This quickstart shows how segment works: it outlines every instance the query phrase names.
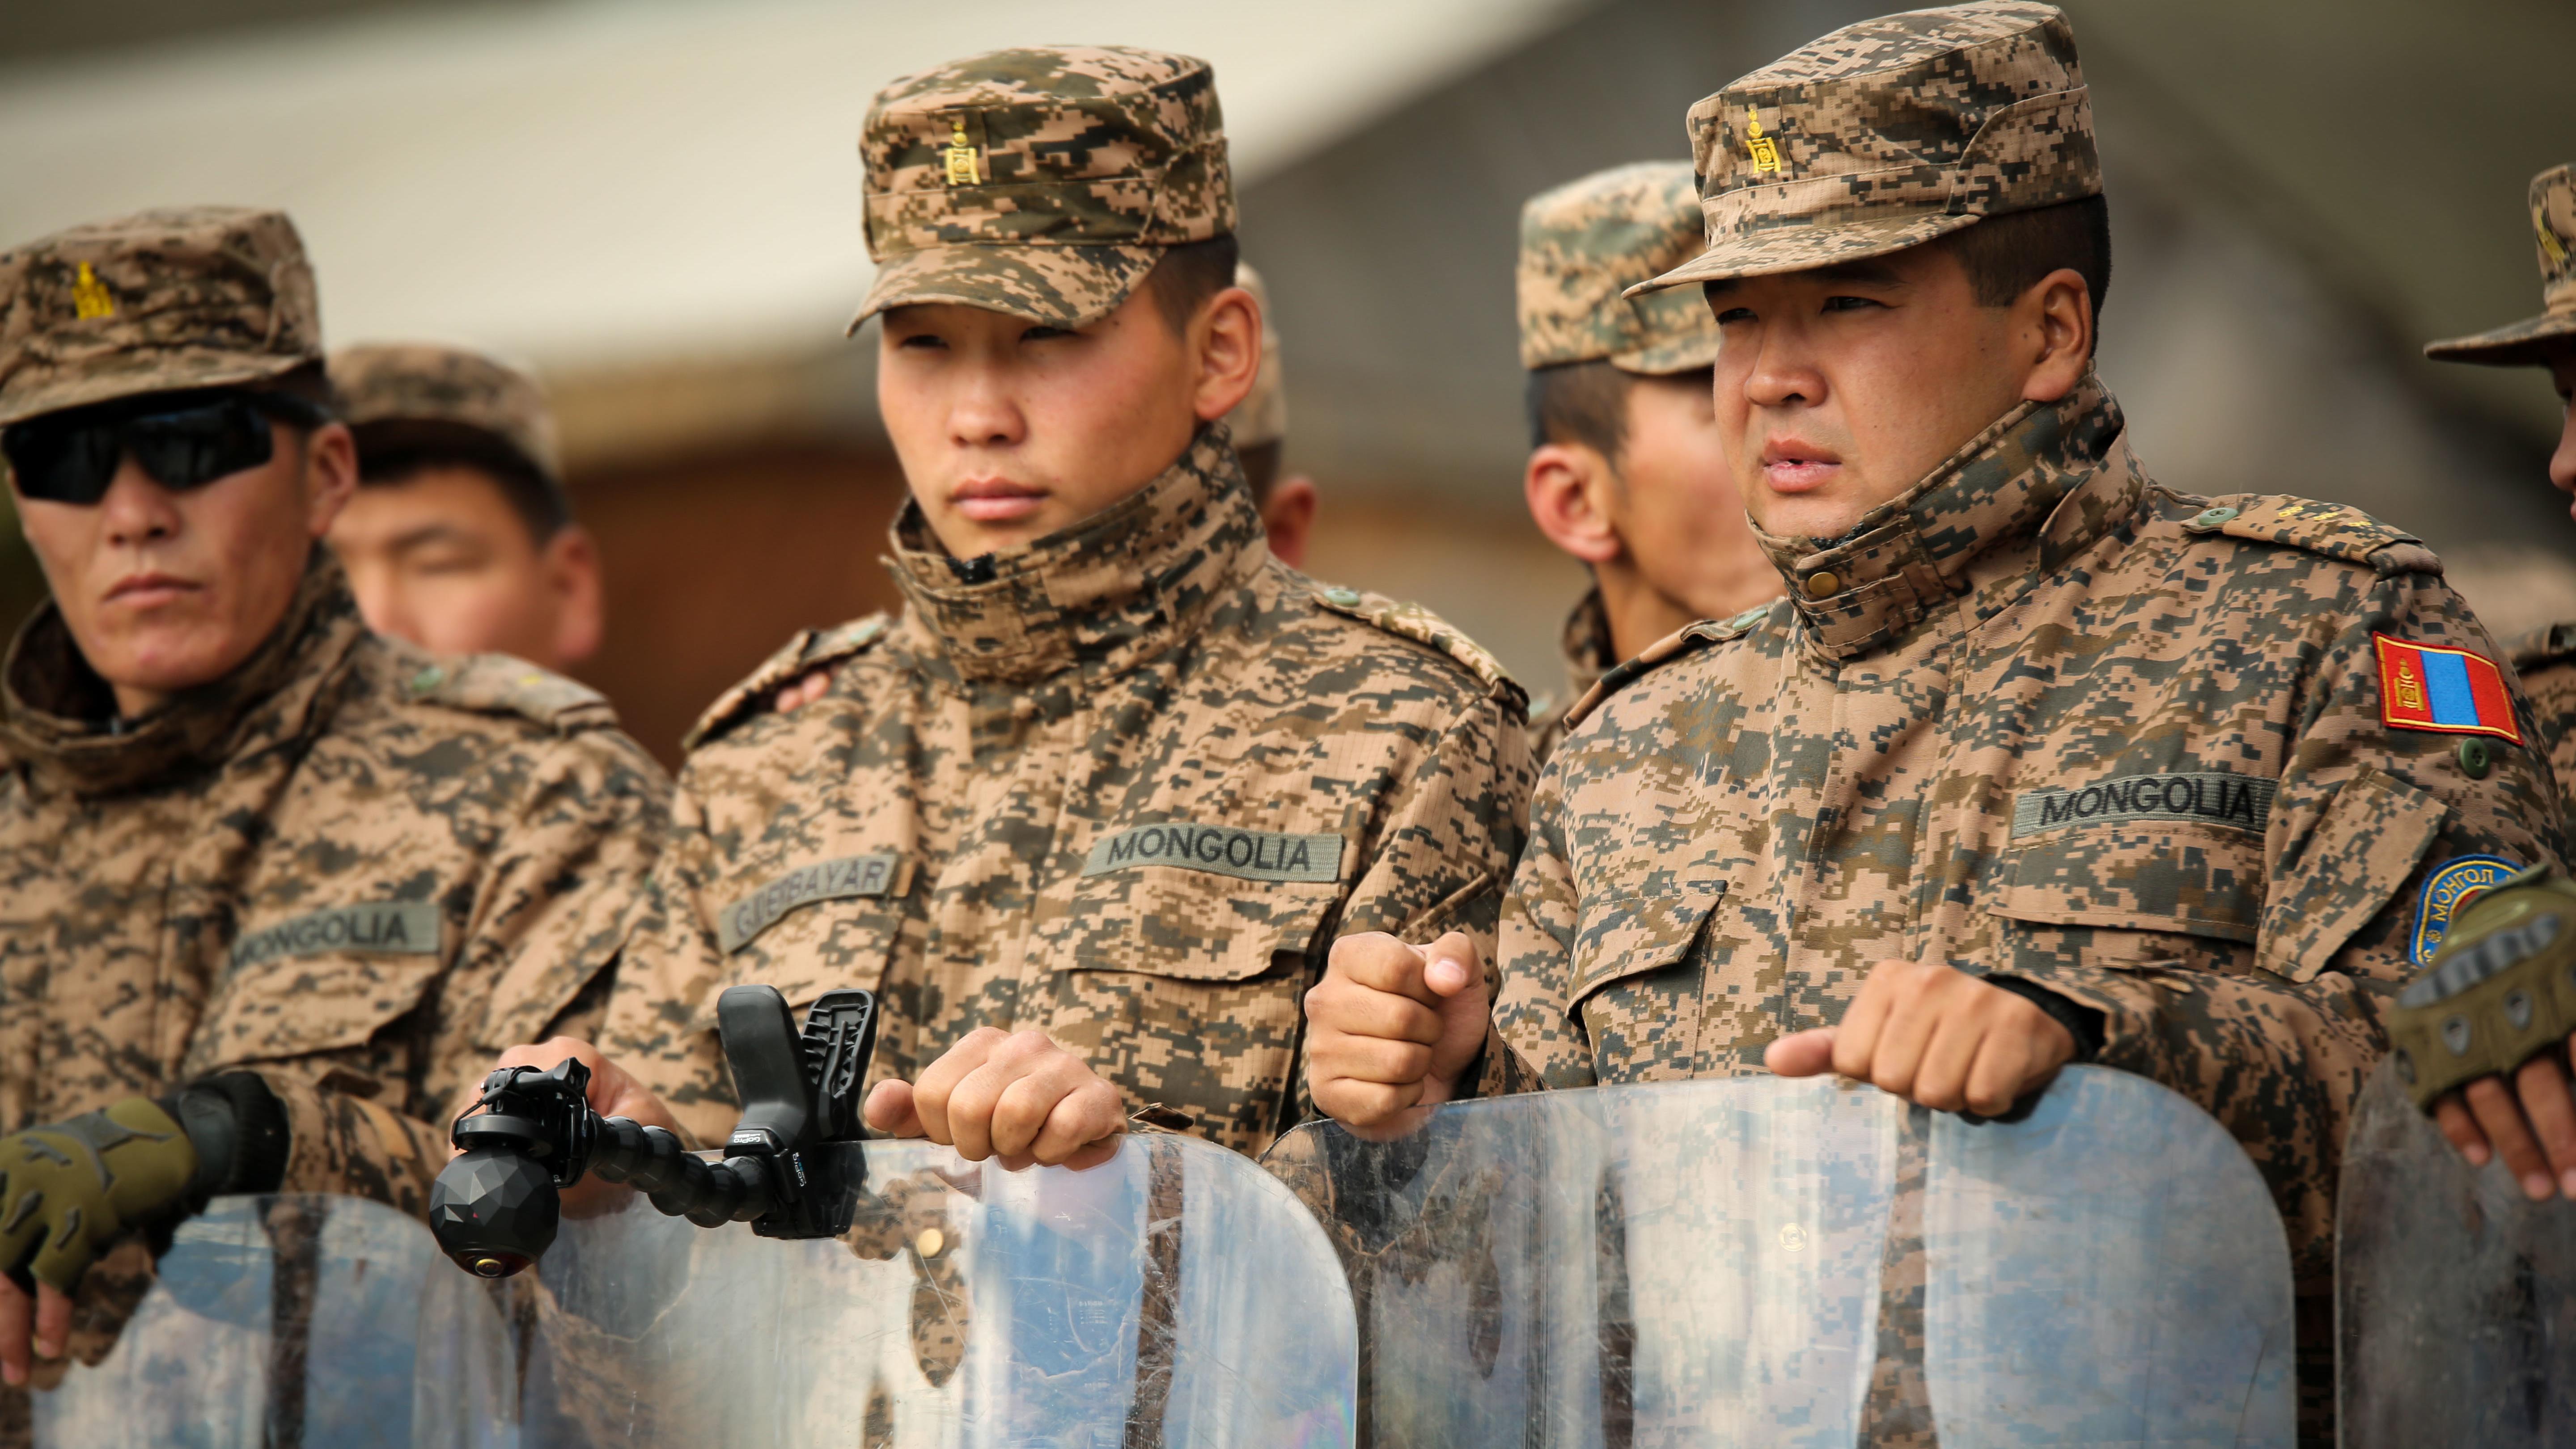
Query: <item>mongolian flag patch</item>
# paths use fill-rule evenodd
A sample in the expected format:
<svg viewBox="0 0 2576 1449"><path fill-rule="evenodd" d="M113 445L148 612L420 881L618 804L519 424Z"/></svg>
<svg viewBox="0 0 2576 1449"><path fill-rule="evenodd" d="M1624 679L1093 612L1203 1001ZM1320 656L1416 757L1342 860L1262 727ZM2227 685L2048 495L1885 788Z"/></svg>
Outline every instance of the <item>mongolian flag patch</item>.
<svg viewBox="0 0 2576 1449"><path fill-rule="evenodd" d="M2490 660L2464 650L2407 643L2374 633L2380 684L2382 722L2386 727L2445 733L2492 735L2519 744L2524 742L2499 667Z"/></svg>

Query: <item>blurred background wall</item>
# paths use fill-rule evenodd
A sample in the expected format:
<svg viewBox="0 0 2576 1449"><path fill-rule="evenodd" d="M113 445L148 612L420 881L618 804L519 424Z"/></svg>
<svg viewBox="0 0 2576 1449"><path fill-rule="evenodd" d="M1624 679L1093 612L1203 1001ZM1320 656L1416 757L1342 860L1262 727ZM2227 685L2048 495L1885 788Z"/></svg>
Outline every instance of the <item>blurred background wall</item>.
<svg viewBox="0 0 2576 1449"><path fill-rule="evenodd" d="M1315 475L1326 498L1310 571L1428 603L1488 643L1540 693L1555 686L1554 633L1583 576L1538 539L1520 505L1521 420L1511 292L1517 206L1539 189L1621 160L1686 156L1689 103L1816 34L1883 8L1870 0L1305 0L1299 4L1022 0L927 6L879 0L90 0L0 7L0 245L147 205L220 201L288 208L314 251L331 342L432 337L496 348L537 366L561 408L576 506L602 541L611 580L609 645L584 672L666 758L698 709L801 625L832 623L892 601L876 558L902 486L873 410L874 332L841 336L871 270L859 240L856 134L869 94L894 75L989 46L1061 41L1134 43L1204 55L1216 65L1241 185L1244 251L1268 276L1286 347L1291 469ZM2287 491L2351 502L2426 537L2499 633L2576 609L2576 531L2543 475L2558 408L2543 373L2430 365L2417 346L2538 309L2523 184L2576 152L2576 7L2559 0L2069 0L2095 99L2116 232L2100 362L2151 470L2194 492ZM42 590L11 528L0 564L0 609L12 625Z"/></svg>

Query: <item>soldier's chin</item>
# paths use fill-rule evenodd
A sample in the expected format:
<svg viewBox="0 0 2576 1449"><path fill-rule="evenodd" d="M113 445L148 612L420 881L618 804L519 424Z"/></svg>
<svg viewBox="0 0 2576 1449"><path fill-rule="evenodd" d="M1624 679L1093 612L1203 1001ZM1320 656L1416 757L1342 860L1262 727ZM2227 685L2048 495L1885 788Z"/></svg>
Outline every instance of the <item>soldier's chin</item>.
<svg viewBox="0 0 2576 1449"><path fill-rule="evenodd" d="M245 644L227 637L219 630L182 626L152 627L132 632L89 659L93 671L119 689L168 696L217 682L246 660L260 642L254 639ZM84 646L85 657L93 652Z"/></svg>

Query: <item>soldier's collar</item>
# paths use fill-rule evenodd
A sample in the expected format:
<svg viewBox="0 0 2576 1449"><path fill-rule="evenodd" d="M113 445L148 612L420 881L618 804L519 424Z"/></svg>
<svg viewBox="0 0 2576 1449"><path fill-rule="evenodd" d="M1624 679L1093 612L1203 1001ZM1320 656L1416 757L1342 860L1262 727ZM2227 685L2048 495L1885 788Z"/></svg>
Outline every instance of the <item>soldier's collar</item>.
<svg viewBox="0 0 2576 1449"><path fill-rule="evenodd" d="M2120 409L2094 373L2054 404L2023 403L1999 419L1907 492L1873 510L1849 533L1820 547L1817 540L1754 532L1782 576L1808 644L1829 657L1850 659L1882 647L1983 582L1981 564L2018 545L2034 546L2004 563L2005 572L2026 572L2076 553L2126 518L2139 489L2114 481L2063 519L2053 517L2086 480L2112 472L2132 481L2133 469L2107 469L2124 426Z"/></svg>
<svg viewBox="0 0 2576 1449"><path fill-rule="evenodd" d="M112 693L79 653L58 610L49 601L27 620L0 666L0 738L12 759L80 794L103 794L151 786L194 768L207 768L306 733L322 693L366 631L341 567L325 547L316 546L284 618L255 652L222 680L175 696L165 707L134 721L114 719Z"/></svg>
<svg viewBox="0 0 2576 1449"><path fill-rule="evenodd" d="M1112 673L1159 653L1200 626L1232 580L1259 566L1265 534L1222 423L1201 430L1183 456L1142 490L1087 521L1024 547L988 555L963 567L936 543L915 505L907 503L892 529L893 556L885 560L908 603L890 643L927 669L966 682L1027 682L1073 668Z"/></svg>
<svg viewBox="0 0 2576 1449"><path fill-rule="evenodd" d="M1568 616L1560 634L1560 647L1567 671L1569 692L1564 699L1580 699L1609 669L1620 662L1615 652L1605 604L1597 584L1580 599Z"/></svg>

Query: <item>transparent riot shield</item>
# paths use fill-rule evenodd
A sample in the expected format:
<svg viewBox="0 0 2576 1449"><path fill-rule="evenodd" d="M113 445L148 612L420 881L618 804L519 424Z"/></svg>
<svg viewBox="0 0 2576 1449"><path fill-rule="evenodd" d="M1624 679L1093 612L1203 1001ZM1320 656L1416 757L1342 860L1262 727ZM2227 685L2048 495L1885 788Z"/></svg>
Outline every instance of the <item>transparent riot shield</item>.
<svg viewBox="0 0 2576 1449"><path fill-rule="evenodd" d="M96 1365L73 1365L55 1388L32 1395L33 1442L48 1449L264 1449L269 1446L333 1449L406 1445L458 1449L506 1442L511 1355L494 1289L455 1270L438 1251L423 1223L379 1204L340 1196L225 1197L177 1228L148 1289L114 1332L114 1345Z"/></svg>
<svg viewBox="0 0 2576 1449"><path fill-rule="evenodd" d="M1912 1109L1879 1091L1768 1077L1542 1094L1438 1108L1409 1136L1371 1144L1326 1123L1298 1129L1266 1161L1323 1218L1349 1275L1362 1332L1361 1440L1380 1449L1474 1443L1577 1446L1752 1444L1841 1449L1894 1431L1908 1395L1927 1404L1944 1449L1994 1445L2283 1446L2294 1439L2291 1289L2285 1236L2258 1173L2220 1126L2185 1100L2135 1076L2070 1069L2022 1121L1977 1123Z"/></svg>
<svg viewBox="0 0 2576 1449"><path fill-rule="evenodd" d="M659 1215L638 1198L605 1215L568 1222L534 1271L508 1282L524 1347L515 1415L519 1445L769 1446L1337 1446L1351 1443L1357 1337L1346 1286L1322 1229L1285 1189L1245 1158L1188 1138L1130 1136L1112 1161L1090 1170L1006 1172L922 1143L866 1143L868 1178L852 1230L840 1239L773 1241L736 1224L712 1231Z"/></svg>
<svg viewBox="0 0 2576 1449"><path fill-rule="evenodd" d="M2337 1315L2339 1394L2343 1444L2353 1449L2439 1444L2501 1449L2576 1444L2576 1207L2560 1197L2536 1204L2526 1199L2500 1160L2472 1170L2384 1066L2363 1090L2347 1144L2338 1212Z"/></svg>

